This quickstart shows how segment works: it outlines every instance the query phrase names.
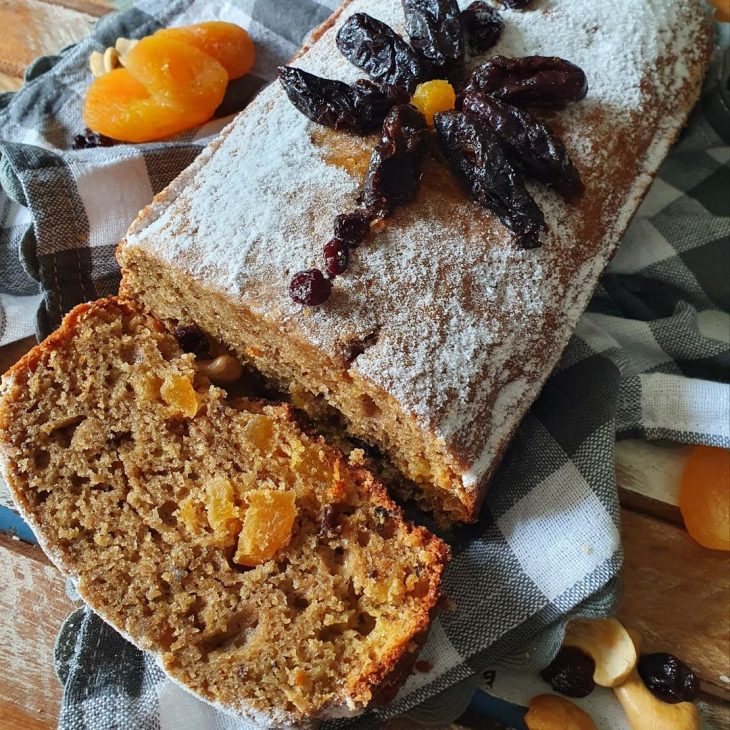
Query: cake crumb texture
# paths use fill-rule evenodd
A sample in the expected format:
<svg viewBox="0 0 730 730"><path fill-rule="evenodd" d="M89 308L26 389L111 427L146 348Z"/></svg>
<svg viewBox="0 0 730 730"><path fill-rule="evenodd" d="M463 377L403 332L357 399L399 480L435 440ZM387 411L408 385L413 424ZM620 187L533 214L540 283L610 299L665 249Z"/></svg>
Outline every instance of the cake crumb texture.
<svg viewBox="0 0 730 730"><path fill-rule="evenodd" d="M5 474L15 499L53 561L77 582L78 590L95 611L140 647L155 653L164 669L196 694L231 711L281 726L302 725L319 716L363 710L397 665L414 652L439 599L440 576L449 549L426 530L407 523L375 478L296 424L289 407L230 395L197 374L194 355L185 353L158 320L144 314L132 303L112 299L78 307L67 316L60 330L22 359L4 378L0 406L0 446Z"/></svg>

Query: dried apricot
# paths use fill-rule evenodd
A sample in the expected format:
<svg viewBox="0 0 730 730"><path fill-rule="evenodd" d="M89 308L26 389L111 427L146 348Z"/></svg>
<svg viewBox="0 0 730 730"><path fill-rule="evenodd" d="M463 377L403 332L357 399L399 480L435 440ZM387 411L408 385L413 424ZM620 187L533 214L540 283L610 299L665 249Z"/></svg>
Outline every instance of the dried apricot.
<svg viewBox="0 0 730 730"><path fill-rule="evenodd" d="M188 26L164 29L155 33L154 37L174 40L186 43L217 60L225 69L230 79L235 79L247 73L253 66L255 59L255 51L253 43L248 33L241 27L232 23L220 21L210 21Z"/></svg>
<svg viewBox="0 0 730 730"><path fill-rule="evenodd" d="M205 111L206 119L210 117L223 99L228 79L225 68L215 59L192 46L181 41L154 35L142 39L126 55L124 63L125 67L158 103L188 113Z"/></svg>
<svg viewBox="0 0 730 730"><path fill-rule="evenodd" d="M454 89L448 81L436 79L418 85L413 95L411 102L424 116L430 126L433 126L433 118L435 113L449 110L454 108L456 97Z"/></svg>
<svg viewBox="0 0 730 730"><path fill-rule="evenodd" d="M685 464L680 486L679 505L688 533L701 545L710 549L730 551L730 450L715 447L697 446L692 449Z"/></svg>
<svg viewBox="0 0 730 730"><path fill-rule="evenodd" d="M245 509L242 528L239 537L238 547L233 560L240 565L251 567L261 564L272 557L279 550L287 546L291 538L292 530L297 515L294 491L252 490L246 494L247 505Z"/></svg>
<svg viewBox="0 0 730 730"><path fill-rule="evenodd" d="M186 417L191 418L196 415L198 408L198 402L196 393L190 380L185 375L168 375L162 384L160 390L160 394L163 400L176 412Z"/></svg>
<svg viewBox="0 0 730 730"><path fill-rule="evenodd" d="M208 522L215 534L215 542L221 546L234 545L236 533L240 526L238 519L238 512L234 502L233 486L227 478L220 478L207 483L207 495L206 506Z"/></svg>
<svg viewBox="0 0 730 730"><path fill-rule="evenodd" d="M120 141L131 142L143 142L166 137L207 121L212 113L207 109L189 110L184 113L160 103L150 95L142 84L138 81L125 69L117 69L94 80L89 88L84 102L83 117L86 125L92 130Z"/></svg>

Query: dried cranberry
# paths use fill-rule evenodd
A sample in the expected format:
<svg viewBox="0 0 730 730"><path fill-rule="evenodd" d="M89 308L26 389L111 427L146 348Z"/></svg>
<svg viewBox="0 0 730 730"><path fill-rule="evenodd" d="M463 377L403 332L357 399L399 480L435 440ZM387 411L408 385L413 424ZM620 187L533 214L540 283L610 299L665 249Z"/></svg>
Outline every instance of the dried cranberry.
<svg viewBox="0 0 730 730"><path fill-rule="evenodd" d="M198 357L208 357L210 345L207 338L201 329L195 324L178 326L173 333L183 352L191 353Z"/></svg>
<svg viewBox="0 0 730 730"><path fill-rule="evenodd" d="M503 151L498 137L488 125L473 115L458 111L451 111L435 114L434 119L439 146L455 172L466 184L473 200L495 213L502 223L516 234L518 244L525 249L540 246L539 233L545 226L544 215L525 187L522 173L512 165Z"/></svg>
<svg viewBox="0 0 730 730"><path fill-rule="evenodd" d="M583 191L583 185L578 171L572 163L562 141L554 135L546 125L528 112L489 96L472 90L461 95L458 101L459 108L477 116L488 124L499 137L503 148L514 165L520 168L526 175L550 186L569 199L578 197Z"/></svg>
<svg viewBox="0 0 730 730"><path fill-rule="evenodd" d="M563 108L570 102L578 101L584 98L587 92L587 82L585 74L579 67L559 57L529 56L518 58L507 58L503 56L495 56L472 71L466 90L473 90L492 95L517 106L536 107L559 109Z"/></svg>
<svg viewBox="0 0 730 730"><path fill-rule="evenodd" d="M570 697L580 698L589 695L595 687L593 676L595 669L595 663L593 659L578 648L569 646L561 648L554 660L541 673L541 677L550 684L555 691Z"/></svg>
<svg viewBox="0 0 730 730"><path fill-rule="evenodd" d="M322 272L318 269L311 269L298 272L293 276L289 286L289 293L292 300L299 304L310 306L320 305L329 299L332 287L332 282L324 276Z"/></svg>
<svg viewBox="0 0 730 730"><path fill-rule="evenodd" d="M115 144L115 140L102 134L95 132L88 128L86 128L83 134L79 134L74 136L72 144L72 149L77 150L98 147L108 147Z"/></svg>
<svg viewBox="0 0 730 730"><path fill-rule="evenodd" d="M356 13L347 19L338 32L336 39L337 46L344 57L354 65L363 70L376 82L400 85L410 93L414 91L417 84L427 78L430 70L427 63L388 25L364 13Z"/></svg>
<svg viewBox="0 0 730 730"><path fill-rule="evenodd" d="M349 257L349 252L348 245L343 241L337 238L332 238L324 247L324 256L327 273L333 277L343 273L347 268Z"/></svg>
<svg viewBox="0 0 730 730"><path fill-rule="evenodd" d="M484 53L495 45L503 32L504 24L498 12L492 7L482 0L477 0L469 5L462 13L462 19L470 51L474 54Z"/></svg>
<svg viewBox="0 0 730 730"><path fill-rule="evenodd" d="M691 702L699 695L699 682L691 669L675 656L667 653L654 653L640 656L637 667L639 674L647 687L656 697L665 702L673 704L686 701Z"/></svg>
<svg viewBox="0 0 730 730"><path fill-rule="evenodd" d="M349 246L354 247L361 243L368 235L370 228L370 220L368 215L363 212L354 212L352 213L338 215L335 219L334 226L334 236L339 239L347 243Z"/></svg>
<svg viewBox="0 0 730 730"><path fill-rule="evenodd" d="M372 153L366 177L363 195L363 202L367 211L375 217L383 218L389 216L396 207L410 201L415 197L421 178L421 165L427 137L425 117L414 107L406 104L393 107L384 121L382 136Z"/></svg>

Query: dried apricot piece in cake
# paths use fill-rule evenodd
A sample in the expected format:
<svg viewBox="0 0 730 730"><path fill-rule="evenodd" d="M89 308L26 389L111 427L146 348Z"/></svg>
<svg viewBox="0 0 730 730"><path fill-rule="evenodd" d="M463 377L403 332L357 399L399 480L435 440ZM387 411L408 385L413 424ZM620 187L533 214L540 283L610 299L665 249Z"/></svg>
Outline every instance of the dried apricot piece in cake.
<svg viewBox="0 0 730 730"><path fill-rule="evenodd" d="M166 37L150 36L143 39L130 50L125 59L125 67L158 102L186 113L205 112L206 119L210 117L223 99L228 79L225 68L211 56L186 43Z"/></svg>
<svg viewBox="0 0 730 730"><path fill-rule="evenodd" d="M198 399L190 379L183 375L169 375L165 379L160 388L160 394L164 402L176 413L188 418L192 418L197 413L198 407Z"/></svg>
<svg viewBox="0 0 730 730"><path fill-rule="evenodd" d="M239 535L238 548L233 559L237 564L250 567L258 565L273 557L276 552L289 544L297 514L294 492L263 489L246 492L247 505L244 512L243 525Z"/></svg>
<svg viewBox="0 0 730 730"><path fill-rule="evenodd" d="M83 108L83 116L85 124L94 131L120 141L131 142L143 142L162 138L207 121L210 117L210 113L207 109L189 110L183 114L179 110L164 105L152 97L142 84L138 81L125 69L116 69L95 80L88 89Z"/></svg>
<svg viewBox="0 0 730 730"><path fill-rule="evenodd" d="M218 61L225 69L230 79L235 79L247 73L253 66L255 59L255 52L254 45L248 33L242 28L236 24L220 21L209 21L187 26L164 29L154 34L155 38L171 39L189 44Z"/></svg>

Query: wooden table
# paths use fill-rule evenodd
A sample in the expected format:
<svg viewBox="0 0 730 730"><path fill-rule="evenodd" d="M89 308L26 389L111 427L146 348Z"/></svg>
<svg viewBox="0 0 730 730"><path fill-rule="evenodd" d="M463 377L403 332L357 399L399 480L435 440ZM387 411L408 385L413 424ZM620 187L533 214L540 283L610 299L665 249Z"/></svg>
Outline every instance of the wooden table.
<svg viewBox="0 0 730 730"><path fill-rule="evenodd" d="M631 441L618 444L616 473L622 504L622 531L625 554L624 589L619 616L626 625L642 631L646 651L664 650L676 653L695 669L703 681L702 707L708 720L719 730L730 730L730 555L702 549L685 533L675 498L686 449ZM0 532L0 730L43 730L56 726L60 694L52 663L54 641L61 622L74 607L66 596L64 580L39 549ZM0 0L0 91L19 89L24 67L38 55L55 52L86 34L94 19L114 8L111 0ZM34 343L31 338L0 349L0 373L19 358Z"/></svg>

